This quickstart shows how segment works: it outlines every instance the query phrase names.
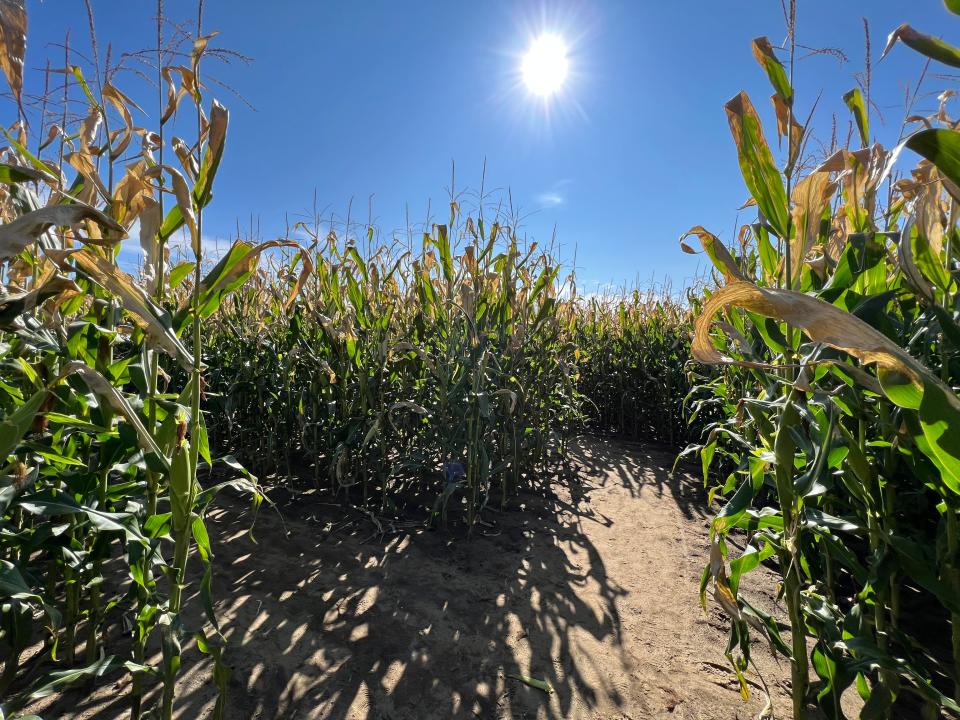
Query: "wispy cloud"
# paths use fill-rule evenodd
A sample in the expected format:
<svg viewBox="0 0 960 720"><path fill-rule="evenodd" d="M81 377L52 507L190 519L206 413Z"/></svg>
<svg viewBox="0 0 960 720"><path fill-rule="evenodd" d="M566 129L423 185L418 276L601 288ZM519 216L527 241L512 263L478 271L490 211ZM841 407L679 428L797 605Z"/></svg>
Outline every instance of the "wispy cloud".
<svg viewBox="0 0 960 720"><path fill-rule="evenodd" d="M565 197L557 192L545 192L537 195L537 200L540 205L547 207L555 207L563 205L565 202Z"/></svg>
<svg viewBox="0 0 960 720"><path fill-rule="evenodd" d="M563 179L557 181L547 190L538 194L535 199L542 208L555 208L565 205L567 201L567 197L564 189L573 182L569 179Z"/></svg>

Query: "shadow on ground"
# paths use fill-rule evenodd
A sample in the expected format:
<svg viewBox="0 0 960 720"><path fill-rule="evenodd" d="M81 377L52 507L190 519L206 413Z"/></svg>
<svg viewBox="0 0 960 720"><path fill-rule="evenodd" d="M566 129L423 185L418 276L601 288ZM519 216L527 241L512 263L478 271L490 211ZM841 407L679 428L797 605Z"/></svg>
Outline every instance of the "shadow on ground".
<svg viewBox="0 0 960 720"><path fill-rule="evenodd" d="M676 454L665 447L651 444L631 443L598 439L583 439L573 450L572 459L580 468L579 478L581 483L573 482L574 487L584 482L591 486L605 487L611 483L617 483L633 497L638 499L644 492L653 492L658 499L668 498L672 500L688 520L697 521L708 517L706 497L702 482L692 475L690 466L682 465L676 473L672 473Z"/></svg>
<svg viewBox="0 0 960 720"><path fill-rule="evenodd" d="M639 588L621 586L607 563L626 568L639 564L638 548L627 543L631 529L616 528L617 520L591 499L595 492L624 499L622 517L641 499L671 508L669 517L701 527L706 511L699 483L685 475L669 476L673 455L658 449L585 440L573 450L571 464L512 501L506 511L486 514L490 524L466 540L455 531L433 531L417 527L385 526L382 536L368 519L344 514L315 494L282 489L275 494L283 518L262 510L252 540L248 533L251 518L240 501L224 500L208 524L215 540L218 610L229 645L228 661L232 666L228 718L484 718L653 717L645 703L650 691L643 668L644 649L624 633L624 604L638 628L645 608L624 599ZM203 717L213 703L208 664L191 649L178 702L179 718ZM126 679L83 700L67 698L44 715L50 719L69 706L67 717L120 718L126 713ZM683 581L681 602L695 605L695 567ZM551 695L510 676L527 676L550 683ZM675 689L660 688L670 712Z"/></svg>

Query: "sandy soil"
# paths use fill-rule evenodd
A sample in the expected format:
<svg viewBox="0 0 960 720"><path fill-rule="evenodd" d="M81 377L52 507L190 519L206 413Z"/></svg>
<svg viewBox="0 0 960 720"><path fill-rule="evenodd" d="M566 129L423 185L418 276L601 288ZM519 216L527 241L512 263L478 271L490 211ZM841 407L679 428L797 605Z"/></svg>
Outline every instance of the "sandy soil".
<svg viewBox="0 0 960 720"><path fill-rule="evenodd" d="M450 718L756 718L766 700L758 688L744 704L725 660L726 622L718 607L702 612L697 597L699 577L706 560L708 516L699 480L686 475L669 478L672 454L656 448L585 439L574 449L572 472L547 495L528 493L509 511L489 516L495 524L467 542L455 533L393 526L380 535L368 519L348 516L309 493L275 492L282 515L262 510L256 526L256 545L247 534L250 518L242 502L225 499L212 517L217 569L215 591L233 668L227 717L254 718L388 720ZM88 693L75 692L42 710L45 718L120 718L126 715L126 679ZM185 678L178 700L178 716L187 720L204 716L213 703L208 664L192 649L185 658ZM758 646L754 657L768 684L779 716L787 715L786 681L790 668ZM772 607L773 578L762 569L751 582L761 589L761 605ZM509 677L520 674L547 681L555 691L549 695Z"/></svg>

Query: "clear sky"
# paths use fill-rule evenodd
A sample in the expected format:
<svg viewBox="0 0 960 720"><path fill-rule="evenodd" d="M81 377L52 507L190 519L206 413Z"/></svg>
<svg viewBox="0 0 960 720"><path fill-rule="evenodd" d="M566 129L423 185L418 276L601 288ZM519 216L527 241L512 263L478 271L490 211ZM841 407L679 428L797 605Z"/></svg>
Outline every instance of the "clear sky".
<svg viewBox="0 0 960 720"><path fill-rule="evenodd" d="M221 31L216 42L253 58L253 63L211 67L206 71L239 90L253 109L215 85L210 90L232 110L228 149L205 222L208 235L226 239L253 217L264 240L282 234L286 220L311 209L315 192L320 209L342 220L352 197L354 218L365 221L371 194L374 222L386 232L404 227L407 208L412 222L423 223L431 199L435 221L443 221L453 162L458 190L479 188L486 160L486 188L508 191L523 214L526 234L546 243L555 231L563 259L575 258L582 287L671 278L676 287L698 272L704 261L679 251L677 237L692 225L703 224L725 239L733 238L739 207L746 198L722 104L743 88L752 96L772 136L771 88L751 55L750 39L764 34L779 45L786 35L778 0L590 0L206 0L205 29ZM798 40L807 47L841 47L849 62L826 56L809 57L797 66L797 114L804 118L821 92L814 121L827 139L834 112L844 136L849 118L840 98L864 67L863 15L870 19L875 63L890 31L902 22L960 43L960 19L945 12L941 0L799 0ZM48 54L56 65L64 31L71 27L75 46L88 46L82 0L27 0L30 22L27 83L38 90ZM923 67L923 58L901 45L873 70L873 93L886 122L874 118L874 135L888 144L899 136L907 84L914 85ZM101 52L112 41L115 53L153 45L155 0L93 0ZM521 58L532 38L545 30L562 36L569 47L570 76L562 91L546 104L518 82ZM131 76L117 82L147 111L138 121L150 127L157 112L141 81ZM166 13L180 20L195 16L194 0L167 0ZM922 110L936 108L935 94L953 81L928 77Z"/></svg>

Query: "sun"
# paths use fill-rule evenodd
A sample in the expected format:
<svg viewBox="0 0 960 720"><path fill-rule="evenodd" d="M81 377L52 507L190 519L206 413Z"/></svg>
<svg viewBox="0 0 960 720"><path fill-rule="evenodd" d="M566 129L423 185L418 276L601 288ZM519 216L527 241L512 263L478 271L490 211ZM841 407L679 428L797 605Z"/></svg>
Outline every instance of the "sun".
<svg viewBox="0 0 960 720"><path fill-rule="evenodd" d="M543 98L547 98L559 91L563 86L568 76L569 64L566 44L560 36L553 34L543 34L533 40L522 61L521 71L524 83L530 92Z"/></svg>

